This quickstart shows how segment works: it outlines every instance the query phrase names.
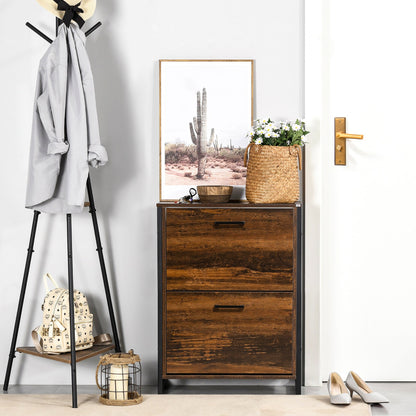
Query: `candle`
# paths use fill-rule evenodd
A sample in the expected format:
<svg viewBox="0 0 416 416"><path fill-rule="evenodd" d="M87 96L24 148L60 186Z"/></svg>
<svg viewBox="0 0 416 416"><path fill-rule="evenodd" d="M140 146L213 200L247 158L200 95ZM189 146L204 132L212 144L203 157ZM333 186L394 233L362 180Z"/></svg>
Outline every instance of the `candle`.
<svg viewBox="0 0 416 416"><path fill-rule="evenodd" d="M109 382L109 400L128 400L128 365L119 365L113 364L110 369Z"/></svg>

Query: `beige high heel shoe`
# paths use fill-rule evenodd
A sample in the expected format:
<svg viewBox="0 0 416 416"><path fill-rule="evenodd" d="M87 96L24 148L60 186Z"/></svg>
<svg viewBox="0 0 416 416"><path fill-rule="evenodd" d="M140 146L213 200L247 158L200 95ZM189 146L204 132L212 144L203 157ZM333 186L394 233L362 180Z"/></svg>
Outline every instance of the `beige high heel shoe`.
<svg viewBox="0 0 416 416"><path fill-rule="evenodd" d="M372 391L370 387L354 372L350 371L348 375L346 380L346 384L349 390L352 398L353 392L357 393L365 403L370 404L389 403L389 400L385 396L380 393Z"/></svg>
<svg viewBox="0 0 416 416"><path fill-rule="evenodd" d="M348 390L342 379L338 373L332 372L329 376L327 385L331 404L337 404L347 405L351 403L351 398Z"/></svg>

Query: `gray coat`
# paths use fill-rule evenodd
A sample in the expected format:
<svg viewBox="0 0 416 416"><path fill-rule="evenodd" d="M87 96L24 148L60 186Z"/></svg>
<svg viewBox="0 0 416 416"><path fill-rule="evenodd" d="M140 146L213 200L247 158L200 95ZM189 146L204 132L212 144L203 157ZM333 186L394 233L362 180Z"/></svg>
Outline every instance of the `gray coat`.
<svg viewBox="0 0 416 416"><path fill-rule="evenodd" d="M61 23L58 35L40 62L35 98L26 199L26 207L49 213L74 213L81 212L84 204L86 183L89 170L88 164L97 167L105 164L108 160L106 150L100 143L93 79L90 65L85 46L85 34L72 22L69 28Z"/></svg>

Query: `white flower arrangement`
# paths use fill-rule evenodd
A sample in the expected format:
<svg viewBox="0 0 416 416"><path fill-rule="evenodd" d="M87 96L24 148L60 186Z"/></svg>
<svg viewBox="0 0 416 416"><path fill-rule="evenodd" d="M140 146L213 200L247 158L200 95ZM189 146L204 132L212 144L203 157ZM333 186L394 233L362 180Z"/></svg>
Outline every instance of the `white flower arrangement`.
<svg viewBox="0 0 416 416"><path fill-rule="evenodd" d="M269 118L264 118L256 120L252 129L247 135L251 142L255 144L262 145L282 146L303 145L305 137L309 132L305 130L305 120L301 120L297 119L293 122L287 121L282 121L274 122Z"/></svg>

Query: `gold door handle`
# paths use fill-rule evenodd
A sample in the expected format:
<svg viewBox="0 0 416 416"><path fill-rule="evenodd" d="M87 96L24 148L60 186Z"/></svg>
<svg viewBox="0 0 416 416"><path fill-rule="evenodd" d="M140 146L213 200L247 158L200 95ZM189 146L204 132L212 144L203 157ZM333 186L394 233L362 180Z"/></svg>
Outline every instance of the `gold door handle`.
<svg viewBox="0 0 416 416"><path fill-rule="evenodd" d="M346 139L363 139L363 135L355 134L346 134L346 117L335 117L334 140L334 157L335 165L346 165Z"/></svg>
<svg viewBox="0 0 416 416"><path fill-rule="evenodd" d="M354 134L338 133L336 135L337 138L352 139L363 139L363 135Z"/></svg>

